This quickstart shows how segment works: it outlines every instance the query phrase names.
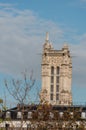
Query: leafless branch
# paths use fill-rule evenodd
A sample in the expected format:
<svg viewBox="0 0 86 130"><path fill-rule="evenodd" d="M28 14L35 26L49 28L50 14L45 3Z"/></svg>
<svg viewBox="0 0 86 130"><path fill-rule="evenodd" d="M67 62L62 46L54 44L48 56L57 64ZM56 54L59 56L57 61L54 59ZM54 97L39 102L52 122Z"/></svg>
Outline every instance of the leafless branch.
<svg viewBox="0 0 86 130"><path fill-rule="evenodd" d="M31 72L30 78L28 78L26 73L27 72L23 73L23 79L16 79L18 80L14 79L10 79L12 80L10 82L6 80L4 81L5 83L5 85L10 95L16 100L20 103L22 104L26 103L27 97L29 101L29 98L28 98L30 90L31 90L35 83L35 78L34 80L33 75Z"/></svg>

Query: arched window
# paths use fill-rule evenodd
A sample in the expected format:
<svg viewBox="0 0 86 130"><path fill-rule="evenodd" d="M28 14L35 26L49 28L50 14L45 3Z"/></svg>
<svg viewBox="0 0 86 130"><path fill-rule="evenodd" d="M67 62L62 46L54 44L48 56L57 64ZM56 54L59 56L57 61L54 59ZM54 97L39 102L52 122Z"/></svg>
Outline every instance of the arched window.
<svg viewBox="0 0 86 130"><path fill-rule="evenodd" d="M86 119L86 112L81 112L81 117L82 119Z"/></svg>
<svg viewBox="0 0 86 130"><path fill-rule="evenodd" d="M54 81L54 76L51 76L51 82L53 85Z"/></svg>
<svg viewBox="0 0 86 130"><path fill-rule="evenodd" d="M60 79L60 67L58 65L56 68L56 101L60 100L59 99L59 91Z"/></svg>
<svg viewBox="0 0 86 130"><path fill-rule="evenodd" d="M60 73L60 67L57 67L56 74L59 75Z"/></svg>
<svg viewBox="0 0 86 130"><path fill-rule="evenodd" d="M53 98L54 92L54 68L55 67L51 66L51 79L50 83L51 81L50 90L50 100L53 100L54 96Z"/></svg>
<svg viewBox="0 0 86 130"><path fill-rule="evenodd" d="M6 113L6 118L11 118L11 113L12 112L8 111Z"/></svg>
<svg viewBox="0 0 86 130"><path fill-rule="evenodd" d="M59 95L60 94L56 93L56 100L59 100Z"/></svg>
<svg viewBox="0 0 86 130"><path fill-rule="evenodd" d="M54 90L54 85L51 84L51 92L55 91Z"/></svg>
<svg viewBox="0 0 86 130"><path fill-rule="evenodd" d="M53 93L50 94L50 99L53 100Z"/></svg>
<svg viewBox="0 0 86 130"><path fill-rule="evenodd" d="M32 119L32 112L29 111L28 114L28 119Z"/></svg>
<svg viewBox="0 0 86 130"><path fill-rule="evenodd" d="M21 119L22 117L22 112L18 111L17 114L17 119Z"/></svg>
<svg viewBox="0 0 86 130"><path fill-rule="evenodd" d="M54 67L52 65L51 70L51 75L54 75Z"/></svg>
<svg viewBox="0 0 86 130"><path fill-rule="evenodd" d="M57 76L56 79L56 83L59 84L59 76Z"/></svg>

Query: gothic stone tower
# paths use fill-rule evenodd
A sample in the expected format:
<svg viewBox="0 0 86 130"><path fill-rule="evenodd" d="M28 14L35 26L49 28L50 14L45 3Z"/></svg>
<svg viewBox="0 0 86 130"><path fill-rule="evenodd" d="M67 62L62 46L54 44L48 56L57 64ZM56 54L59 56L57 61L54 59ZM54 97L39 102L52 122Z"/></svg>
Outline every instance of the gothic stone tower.
<svg viewBox="0 0 86 130"><path fill-rule="evenodd" d="M60 50L54 50L52 46L49 42L49 36L47 32L46 34L46 38L45 43L43 47L42 62L42 88L40 96L41 96L41 101L51 103L49 104L56 105L71 105L72 103L71 84L72 76L72 65L70 53L69 49L67 45L64 45L62 49Z"/></svg>

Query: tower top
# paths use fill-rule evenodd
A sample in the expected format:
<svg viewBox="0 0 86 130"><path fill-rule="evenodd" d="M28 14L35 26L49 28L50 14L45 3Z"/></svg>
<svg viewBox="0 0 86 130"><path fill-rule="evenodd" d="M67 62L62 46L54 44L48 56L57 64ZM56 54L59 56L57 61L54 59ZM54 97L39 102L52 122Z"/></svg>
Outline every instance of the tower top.
<svg viewBox="0 0 86 130"><path fill-rule="evenodd" d="M62 106L64 105L66 106L70 106L72 103L71 87L72 77L72 65L70 53L68 46L66 43L66 42L61 50L56 50L53 48L51 42L50 44L49 35L47 31L44 41L45 40L43 45L42 60L42 65L41 63L42 69L41 73L42 79L42 87L40 96L42 103L46 103L46 102L53 105L58 105Z"/></svg>

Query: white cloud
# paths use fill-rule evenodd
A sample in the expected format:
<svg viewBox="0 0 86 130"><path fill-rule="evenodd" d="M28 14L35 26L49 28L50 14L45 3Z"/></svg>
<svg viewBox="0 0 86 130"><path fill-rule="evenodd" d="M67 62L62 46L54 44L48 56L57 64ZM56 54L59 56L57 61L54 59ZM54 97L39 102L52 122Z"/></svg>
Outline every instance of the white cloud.
<svg viewBox="0 0 86 130"><path fill-rule="evenodd" d="M0 4L0 6L2 6L5 8L1 8L0 11L0 72L13 74L15 73L17 74L23 71L26 69L32 70L32 68L34 72L37 77L41 75L40 73L41 69L41 56L37 54L42 52L42 46L43 44L45 39L44 35L45 36L46 31L49 31L50 33L53 37L52 40L54 37L54 35L56 35L58 40L58 37L62 37L63 33L63 32L54 22L42 19L39 17L33 12L29 10L18 10L10 6L7 9L6 5L2 4Z"/></svg>
<svg viewBox="0 0 86 130"><path fill-rule="evenodd" d="M40 18L39 16L30 10L19 10L12 7L14 6L10 6L8 9L6 6L2 6L5 8L1 8L0 11L0 72L14 74L19 74L26 69L29 71L33 70L36 77L39 78L41 75L41 55L38 54L42 52L42 46L45 40L45 35L46 31L49 31L50 35L50 42L51 40L53 44L55 48L55 49L59 49L59 47L62 47L63 42L66 41L70 42L71 52L72 50L73 55L75 55L75 58L73 58L73 84L79 86L85 86L86 76L86 59L86 47L85 43L86 39L86 34L84 34L81 36L77 36L76 33L77 33L75 29L70 29L66 27L67 28L64 27L63 29L57 24L52 21L49 21L45 19ZM0 6L2 5L1 3Z"/></svg>

